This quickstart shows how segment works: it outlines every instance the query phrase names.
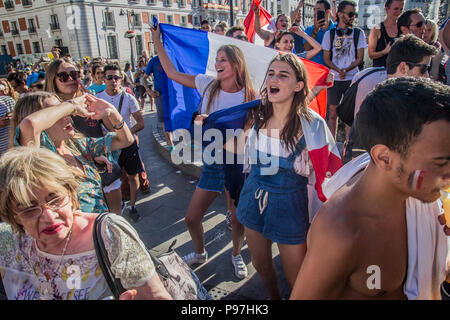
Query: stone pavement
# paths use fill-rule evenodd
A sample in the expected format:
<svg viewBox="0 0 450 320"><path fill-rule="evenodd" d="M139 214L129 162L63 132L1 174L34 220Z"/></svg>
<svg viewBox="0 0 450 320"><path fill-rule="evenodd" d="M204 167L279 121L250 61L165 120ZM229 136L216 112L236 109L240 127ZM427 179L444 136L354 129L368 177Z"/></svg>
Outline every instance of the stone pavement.
<svg viewBox="0 0 450 320"><path fill-rule="evenodd" d="M155 129L156 119L156 112L144 112L145 128L139 133L141 154L149 177L152 194L138 194L137 209L143 219L134 224L129 216L125 216L136 229L144 243L156 254L166 252L171 244L176 241L173 248L181 257L193 251L193 246L184 219L192 195L195 189L201 170L201 165L195 164L185 164L177 167L170 163L170 156L162 134ZM242 255L249 271L248 278L241 280L234 275L234 270L231 260L232 245L231 240L231 233L225 224L226 204L225 195L220 195L206 213L203 222L205 233L205 244L209 257L208 262L202 265L194 265L193 268L205 287L215 299L236 300L266 300L268 296L252 264L246 242L243 247ZM278 271L278 284L283 297L288 299L290 290L282 274L282 268L277 246L273 245L274 262Z"/></svg>

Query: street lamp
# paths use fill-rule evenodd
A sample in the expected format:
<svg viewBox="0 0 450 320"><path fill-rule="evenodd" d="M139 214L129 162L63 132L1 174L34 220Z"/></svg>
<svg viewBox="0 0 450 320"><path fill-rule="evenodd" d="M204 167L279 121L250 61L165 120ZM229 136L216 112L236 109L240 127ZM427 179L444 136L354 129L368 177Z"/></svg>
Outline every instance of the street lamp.
<svg viewBox="0 0 450 320"><path fill-rule="evenodd" d="M126 9L127 10L121 9L119 13L119 16L122 16L126 15L127 17L128 27L128 31L131 30L130 27L130 16L135 16L134 10L130 10ZM131 64L134 71L135 69L135 64L133 42L133 37L130 37L129 40L130 40L131 56Z"/></svg>

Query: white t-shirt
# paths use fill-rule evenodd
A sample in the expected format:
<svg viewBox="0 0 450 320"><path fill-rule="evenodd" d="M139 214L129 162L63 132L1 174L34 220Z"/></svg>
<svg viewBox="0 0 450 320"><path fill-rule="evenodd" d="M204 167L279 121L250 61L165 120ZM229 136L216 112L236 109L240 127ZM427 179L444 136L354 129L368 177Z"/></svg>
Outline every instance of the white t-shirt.
<svg viewBox="0 0 450 320"><path fill-rule="evenodd" d="M245 101L245 90L244 88L238 92L232 93L225 92L221 89L218 94L213 101L210 108L210 113L223 109L244 103ZM211 86L207 87L215 78L211 76L203 74L200 74L195 77L195 82L196 88L203 97L201 109L202 114L206 113L209 95L211 90ZM206 87L207 89L205 93Z"/></svg>
<svg viewBox="0 0 450 320"><path fill-rule="evenodd" d="M387 70L380 70L382 71L374 72L362 79L358 85L358 88L355 100L355 109L354 116L355 118L360 109L361 104L370 92L375 88L377 84L387 79ZM368 68L361 71L356 74L353 79L352 84L359 80L363 76L374 69L372 68Z"/></svg>
<svg viewBox="0 0 450 320"><path fill-rule="evenodd" d="M125 92L124 95L121 112L120 112L125 122L130 129L132 128L131 115L136 112L140 111L140 107L138 101L130 94ZM109 96L105 90L96 95L96 97L100 98L110 103L115 106L118 111L119 108L120 99L122 92L114 96Z"/></svg>
<svg viewBox="0 0 450 320"><path fill-rule="evenodd" d="M339 37L336 31L334 41L335 45L331 46L330 41L330 30L325 33L322 43L323 50L330 51L331 47L333 51L332 57L332 61L335 66L341 69L348 67L356 60L354 43L353 38L354 29L350 35L344 35L341 37ZM352 80L355 74L360 71L358 67L357 67L346 73L345 79L341 79L337 71L331 70L331 71L335 76L335 81L341 81ZM366 39L364 32L361 31L359 37L358 43L357 44L359 49L368 47ZM340 48L336 47L337 42L341 44Z"/></svg>

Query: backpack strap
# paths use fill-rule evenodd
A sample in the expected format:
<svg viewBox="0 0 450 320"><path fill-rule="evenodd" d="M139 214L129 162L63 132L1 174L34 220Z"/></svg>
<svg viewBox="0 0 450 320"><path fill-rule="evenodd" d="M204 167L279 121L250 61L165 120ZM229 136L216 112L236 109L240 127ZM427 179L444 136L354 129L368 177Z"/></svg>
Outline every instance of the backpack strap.
<svg viewBox="0 0 450 320"><path fill-rule="evenodd" d="M331 29L330 30L330 61L332 61L333 55L333 53L334 41L336 33L336 27Z"/></svg>
<svg viewBox="0 0 450 320"><path fill-rule="evenodd" d="M361 29L357 27L356 26L353 30L353 38L355 50L355 60L357 59L358 45L360 35Z"/></svg>
<svg viewBox="0 0 450 320"><path fill-rule="evenodd" d="M121 113L123 101L125 93L125 90L122 90L121 98L120 99L118 108L118 112Z"/></svg>

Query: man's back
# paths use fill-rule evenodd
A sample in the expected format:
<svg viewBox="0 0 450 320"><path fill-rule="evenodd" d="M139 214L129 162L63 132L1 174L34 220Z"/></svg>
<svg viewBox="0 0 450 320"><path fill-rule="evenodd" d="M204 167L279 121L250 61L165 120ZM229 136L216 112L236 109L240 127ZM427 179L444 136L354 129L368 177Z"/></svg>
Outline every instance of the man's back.
<svg viewBox="0 0 450 320"><path fill-rule="evenodd" d="M387 73L385 69L379 70L381 71L374 72L369 75L365 76L365 75L370 72L375 68L367 68L357 73L352 80L352 84L359 80L361 77L365 77L359 82L355 102L355 110L354 117L358 113L361 105L363 101L371 91L375 88L377 84L387 79Z"/></svg>

